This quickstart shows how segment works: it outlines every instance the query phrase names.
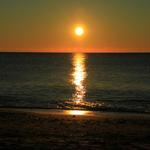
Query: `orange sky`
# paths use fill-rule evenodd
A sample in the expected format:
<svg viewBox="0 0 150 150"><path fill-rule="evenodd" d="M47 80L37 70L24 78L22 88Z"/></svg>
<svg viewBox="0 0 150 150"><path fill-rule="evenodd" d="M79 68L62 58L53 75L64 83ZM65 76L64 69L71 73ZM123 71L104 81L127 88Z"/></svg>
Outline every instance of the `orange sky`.
<svg viewBox="0 0 150 150"><path fill-rule="evenodd" d="M128 0L112 0L114 1L106 0L80 0L76 1L72 0L32 0L28 1L20 0L21 1L15 0L11 1L5 0L7 1L0 1L0 16L1 20L0 29L0 51L3 52L68 52L135 52L150 52L150 8L150 0L138 0L134 1ZM78 24L83 26L85 30L85 34L83 38L77 38L74 34L74 27Z"/></svg>

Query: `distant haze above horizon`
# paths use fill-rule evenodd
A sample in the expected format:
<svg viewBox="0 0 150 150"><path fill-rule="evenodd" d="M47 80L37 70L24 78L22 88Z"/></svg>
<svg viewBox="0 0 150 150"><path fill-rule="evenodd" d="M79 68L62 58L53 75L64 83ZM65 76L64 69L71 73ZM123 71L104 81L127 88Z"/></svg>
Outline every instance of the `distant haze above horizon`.
<svg viewBox="0 0 150 150"><path fill-rule="evenodd" d="M0 0L0 52L71 52L142 52L150 52L150 0ZM85 33L83 38L76 37L74 34L74 27L79 24L84 27Z"/></svg>

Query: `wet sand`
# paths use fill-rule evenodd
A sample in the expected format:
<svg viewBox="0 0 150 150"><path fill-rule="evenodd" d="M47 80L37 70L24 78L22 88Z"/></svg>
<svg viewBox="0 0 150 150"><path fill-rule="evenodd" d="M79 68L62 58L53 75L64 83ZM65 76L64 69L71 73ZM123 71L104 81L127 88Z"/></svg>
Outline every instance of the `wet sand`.
<svg viewBox="0 0 150 150"><path fill-rule="evenodd" d="M85 112L81 111L65 111L59 110L37 109L4 109L0 108L0 149L17 149L21 150L30 149L36 150L40 149L45 150L65 149L94 150L138 150L150 150L150 141L149 143L150 135L150 115L146 114L140 114L118 113L113 113L95 112L89 111Z"/></svg>

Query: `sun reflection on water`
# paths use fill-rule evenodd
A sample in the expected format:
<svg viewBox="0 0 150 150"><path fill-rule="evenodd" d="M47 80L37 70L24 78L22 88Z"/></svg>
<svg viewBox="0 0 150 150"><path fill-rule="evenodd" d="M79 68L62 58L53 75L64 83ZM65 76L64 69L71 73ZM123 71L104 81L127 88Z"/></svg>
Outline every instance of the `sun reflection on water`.
<svg viewBox="0 0 150 150"><path fill-rule="evenodd" d="M83 102L85 98L86 90L85 84L85 80L87 76L85 64L85 54L79 53L75 54L73 56L72 62L73 60L73 66L72 81L71 79L73 86L74 84L75 90L75 91L72 96L72 100L75 104L79 104Z"/></svg>
<svg viewBox="0 0 150 150"><path fill-rule="evenodd" d="M71 83L74 89L73 93L70 99L65 102L65 108L74 110L73 113L76 114L80 114L80 112L83 116L85 113L83 111L84 110L94 110L103 107L104 103L88 101L86 95L87 91L86 87L87 81L86 82L87 78L86 61L86 54L82 53L74 53L72 57L72 64L73 68L71 74L71 79L68 81L71 81ZM77 111L79 110L83 110L81 111ZM61 107L62 108L63 104ZM70 115L70 110L69 113Z"/></svg>
<svg viewBox="0 0 150 150"><path fill-rule="evenodd" d="M77 110L68 110L64 112L66 113L64 114L73 115L77 115L77 116L90 114L89 111Z"/></svg>

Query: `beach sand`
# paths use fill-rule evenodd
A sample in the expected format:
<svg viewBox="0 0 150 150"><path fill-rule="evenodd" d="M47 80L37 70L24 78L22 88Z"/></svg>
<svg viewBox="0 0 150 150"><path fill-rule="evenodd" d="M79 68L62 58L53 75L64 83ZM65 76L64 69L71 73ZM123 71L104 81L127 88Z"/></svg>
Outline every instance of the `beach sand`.
<svg viewBox="0 0 150 150"><path fill-rule="evenodd" d="M0 108L0 149L17 149L22 150L26 149L39 150L37 149L48 150L62 149L66 150L68 149L79 150L110 150L146 150L150 150L150 115L146 114L115 113L95 112L66 111L60 110L38 109L4 109Z"/></svg>

